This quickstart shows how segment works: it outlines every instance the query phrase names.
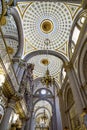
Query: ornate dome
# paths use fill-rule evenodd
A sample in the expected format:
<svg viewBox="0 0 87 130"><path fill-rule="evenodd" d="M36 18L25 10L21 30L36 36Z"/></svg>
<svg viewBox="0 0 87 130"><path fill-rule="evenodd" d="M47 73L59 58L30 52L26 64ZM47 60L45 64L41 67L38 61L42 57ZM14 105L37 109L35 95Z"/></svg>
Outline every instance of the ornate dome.
<svg viewBox="0 0 87 130"><path fill-rule="evenodd" d="M71 28L73 21L74 16L75 18L76 13L79 9L79 5L66 3L56 2L40 2L37 1L33 2L19 2L17 6L17 10L19 11L23 24L24 38L24 52L23 57L32 52L38 50L38 54L39 52L39 50L51 50L59 52L60 52L64 53L62 54L68 56L68 46L69 36ZM61 67L63 63L62 62L60 59L54 56L49 55L48 58L44 55L39 54L36 56L32 56L32 58L27 62L32 63L36 64L35 65L34 74L35 78L37 77L41 77L44 75L48 64L48 66L51 76L54 76L57 81L59 82L60 78ZM47 40L48 38L48 42Z"/></svg>
<svg viewBox="0 0 87 130"><path fill-rule="evenodd" d="M28 63L33 63L35 65L33 73L35 78L38 77L43 77L45 74L48 66L48 68L51 76L53 76L56 80L58 83L59 81L60 80L58 76L60 76L61 70L62 65L63 63L60 59L56 57L51 55L47 55L43 54L44 55L40 55L34 56L30 59L29 59Z"/></svg>
<svg viewBox="0 0 87 130"><path fill-rule="evenodd" d="M55 5L55 2L32 2L27 8L27 9L24 14L23 18L24 34L27 40L34 48L39 49L45 49L47 48L45 44L44 43L45 39L49 38L48 39L50 40L50 44L48 46L49 49L55 49L53 50L60 48L63 44L67 42L69 38L70 29L72 24L72 17L70 12L66 5L63 3L59 3L58 1Z"/></svg>

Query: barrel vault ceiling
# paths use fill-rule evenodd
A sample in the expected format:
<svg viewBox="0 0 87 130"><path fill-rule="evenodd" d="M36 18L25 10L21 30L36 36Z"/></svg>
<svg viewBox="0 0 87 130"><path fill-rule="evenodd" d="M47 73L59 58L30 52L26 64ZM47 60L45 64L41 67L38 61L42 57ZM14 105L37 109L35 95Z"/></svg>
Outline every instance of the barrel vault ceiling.
<svg viewBox="0 0 87 130"><path fill-rule="evenodd" d="M70 32L72 25L74 19L77 13L80 11L81 7L80 5L76 4L56 2L38 2L34 1L36 2L18 2L15 8L18 12L20 16L23 27L24 41L23 53L22 57L24 57L30 53L35 51L42 50L52 50L54 51L64 53L62 54L68 57L68 44ZM34 74L34 78L41 77L43 76L45 71L46 71L47 67L47 65L51 75L52 76L54 76L57 82L60 83L60 75L63 62L58 58L57 57L45 54L42 55L38 53L38 55L34 56L30 59L29 58L28 63L32 63L35 64ZM18 40L18 34L16 25L12 16L8 17L7 18L7 22L5 26L2 26L3 33L6 40L6 43L8 47L8 52L12 59L12 56L16 54L19 45ZM0 47L2 43L3 44L2 38L0 36Z"/></svg>

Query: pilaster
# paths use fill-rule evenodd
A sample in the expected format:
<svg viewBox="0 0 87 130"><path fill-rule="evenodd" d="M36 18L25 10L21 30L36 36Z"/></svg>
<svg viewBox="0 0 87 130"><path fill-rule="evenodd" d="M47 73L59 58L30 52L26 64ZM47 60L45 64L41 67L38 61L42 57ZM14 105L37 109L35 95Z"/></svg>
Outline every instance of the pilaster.
<svg viewBox="0 0 87 130"><path fill-rule="evenodd" d="M83 108L85 104L80 90L80 85L79 85L75 71L71 62L68 63L68 64L64 66L65 69L69 79L69 83L70 82L73 95L75 102L77 113L80 115L82 112Z"/></svg>
<svg viewBox="0 0 87 130"><path fill-rule="evenodd" d="M63 94L62 90L59 90L58 95L59 99L59 103L61 115L61 120L62 118L61 122L62 120L62 128L66 128L64 127L68 126L68 124L67 117L65 116L67 116L65 112L65 103L63 99Z"/></svg>

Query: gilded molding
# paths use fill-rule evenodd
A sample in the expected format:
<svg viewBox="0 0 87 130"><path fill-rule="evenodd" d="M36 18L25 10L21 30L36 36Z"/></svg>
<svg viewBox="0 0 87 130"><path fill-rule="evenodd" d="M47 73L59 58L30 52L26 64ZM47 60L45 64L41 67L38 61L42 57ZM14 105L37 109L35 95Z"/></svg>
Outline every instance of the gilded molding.
<svg viewBox="0 0 87 130"><path fill-rule="evenodd" d="M19 114L21 118L26 118L26 116L22 107L20 101L17 101L16 104L15 109L17 114L18 113Z"/></svg>
<svg viewBox="0 0 87 130"><path fill-rule="evenodd" d="M13 94L15 93L12 87L8 81L6 80L3 86L2 90L5 96L9 98L13 96L11 95L15 95Z"/></svg>

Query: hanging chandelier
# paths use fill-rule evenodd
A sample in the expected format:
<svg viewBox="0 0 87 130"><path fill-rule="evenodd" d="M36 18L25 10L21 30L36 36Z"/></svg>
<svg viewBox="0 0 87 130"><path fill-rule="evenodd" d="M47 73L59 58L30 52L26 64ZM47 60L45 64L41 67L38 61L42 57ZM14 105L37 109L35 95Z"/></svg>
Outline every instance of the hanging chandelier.
<svg viewBox="0 0 87 130"><path fill-rule="evenodd" d="M48 86L46 87L52 86L53 83L54 85L55 79L52 77L51 76L48 69L47 69L44 77L42 77L41 81L43 85Z"/></svg>
<svg viewBox="0 0 87 130"><path fill-rule="evenodd" d="M47 69L45 73L44 77L41 78L41 80L42 84L46 86L47 87L53 86L51 85L54 84L55 80L50 74L48 67L48 63L47 65ZM48 46L50 42L50 40L49 39L45 39L44 43L47 47L47 61L48 59Z"/></svg>

